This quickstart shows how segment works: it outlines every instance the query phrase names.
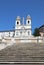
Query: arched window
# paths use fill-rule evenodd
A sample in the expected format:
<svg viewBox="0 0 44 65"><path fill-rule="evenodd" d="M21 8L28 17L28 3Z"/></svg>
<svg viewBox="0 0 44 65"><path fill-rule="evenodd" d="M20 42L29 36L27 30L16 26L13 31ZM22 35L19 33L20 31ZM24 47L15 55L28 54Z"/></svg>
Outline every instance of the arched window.
<svg viewBox="0 0 44 65"><path fill-rule="evenodd" d="M22 34L22 31L19 32Z"/></svg>
<svg viewBox="0 0 44 65"><path fill-rule="evenodd" d="M29 24L29 21L28 22Z"/></svg>
<svg viewBox="0 0 44 65"><path fill-rule="evenodd" d="M16 23L19 24L19 22Z"/></svg>
<svg viewBox="0 0 44 65"><path fill-rule="evenodd" d="M16 35L18 35L18 32L16 32Z"/></svg>
<svg viewBox="0 0 44 65"><path fill-rule="evenodd" d="M28 35L30 35L30 31L28 31Z"/></svg>

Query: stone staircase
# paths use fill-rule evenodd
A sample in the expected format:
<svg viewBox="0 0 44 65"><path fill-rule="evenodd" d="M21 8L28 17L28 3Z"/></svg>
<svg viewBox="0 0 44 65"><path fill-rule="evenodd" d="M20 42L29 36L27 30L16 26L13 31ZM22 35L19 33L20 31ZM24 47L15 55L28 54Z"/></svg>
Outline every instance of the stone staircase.
<svg viewBox="0 0 44 65"><path fill-rule="evenodd" d="M10 61L15 62L36 62L34 61L38 62L41 61L39 62L44 61L44 44L42 43L38 44L40 43L26 43L28 44L22 43L24 44L13 44L12 46L8 46L8 47L0 51L0 62L12 62Z"/></svg>

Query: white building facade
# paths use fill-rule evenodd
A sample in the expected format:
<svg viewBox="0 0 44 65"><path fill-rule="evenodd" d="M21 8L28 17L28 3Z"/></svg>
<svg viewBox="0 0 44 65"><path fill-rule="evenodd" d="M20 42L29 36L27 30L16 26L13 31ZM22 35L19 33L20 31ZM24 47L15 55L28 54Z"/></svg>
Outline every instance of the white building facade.
<svg viewBox="0 0 44 65"><path fill-rule="evenodd" d="M26 18L25 24L26 23L25 25L24 22L24 18L21 20L20 16L17 16L15 23L15 29L14 30L6 31L0 31L0 38L9 37L26 37L26 36L30 37L32 35L32 31L31 22L31 17L28 15Z"/></svg>

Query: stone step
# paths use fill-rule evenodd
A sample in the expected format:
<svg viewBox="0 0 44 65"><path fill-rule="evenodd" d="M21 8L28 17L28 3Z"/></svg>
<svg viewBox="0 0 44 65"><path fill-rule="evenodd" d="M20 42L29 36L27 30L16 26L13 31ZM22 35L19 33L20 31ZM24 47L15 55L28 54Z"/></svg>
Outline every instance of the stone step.
<svg viewBox="0 0 44 65"><path fill-rule="evenodd" d="M15 44L4 49L0 51L0 61L3 61L1 62L6 61L15 61L13 62L18 61L44 61L44 44L38 44L32 43L34 44L30 43L31 44L26 43L28 44L16 44L15 46Z"/></svg>

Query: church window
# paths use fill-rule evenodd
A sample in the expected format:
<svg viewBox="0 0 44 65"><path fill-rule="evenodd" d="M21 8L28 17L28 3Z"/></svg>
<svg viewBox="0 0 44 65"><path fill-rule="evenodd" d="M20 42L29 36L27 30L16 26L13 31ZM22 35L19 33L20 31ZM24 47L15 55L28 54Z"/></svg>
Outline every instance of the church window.
<svg viewBox="0 0 44 65"><path fill-rule="evenodd" d="M10 31L9 33L9 38L10 36Z"/></svg>
<svg viewBox="0 0 44 65"><path fill-rule="evenodd" d="M19 22L16 23L19 24Z"/></svg>
<svg viewBox="0 0 44 65"><path fill-rule="evenodd" d="M28 22L29 24L29 21Z"/></svg>
<svg viewBox="0 0 44 65"><path fill-rule="evenodd" d="M18 35L18 32L16 32L16 35Z"/></svg>
<svg viewBox="0 0 44 65"><path fill-rule="evenodd" d="M20 33L22 34L22 30Z"/></svg>
<svg viewBox="0 0 44 65"><path fill-rule="evenodd" d="M28 35L30 35L30 32L28 30Z"/></svg>

